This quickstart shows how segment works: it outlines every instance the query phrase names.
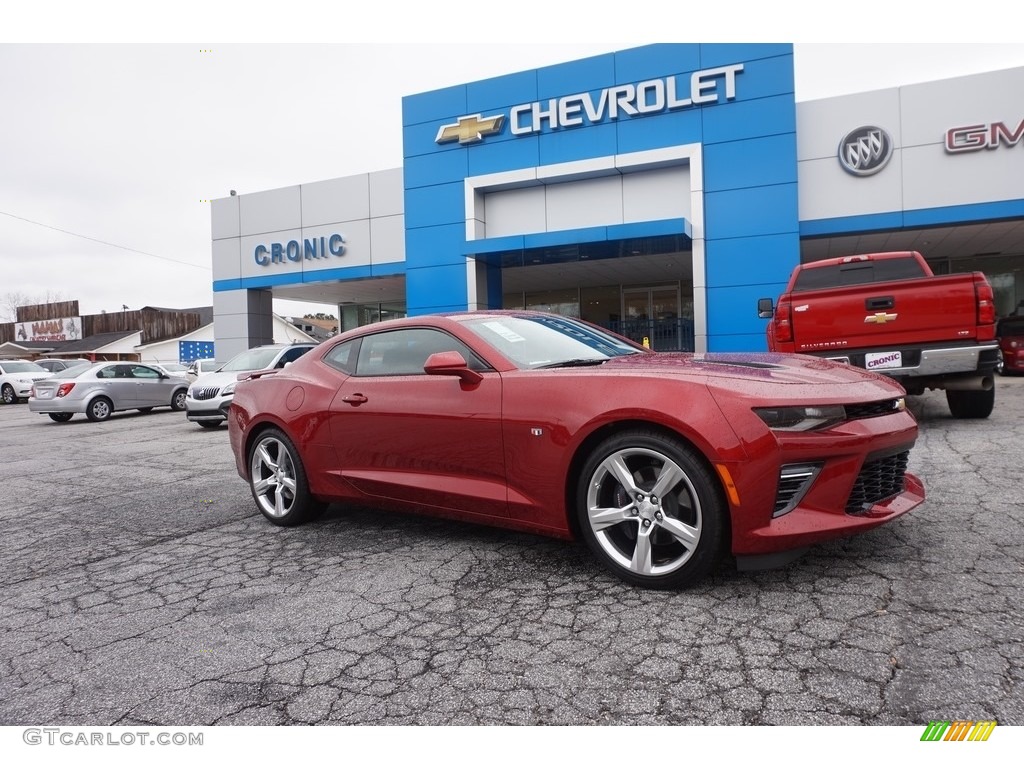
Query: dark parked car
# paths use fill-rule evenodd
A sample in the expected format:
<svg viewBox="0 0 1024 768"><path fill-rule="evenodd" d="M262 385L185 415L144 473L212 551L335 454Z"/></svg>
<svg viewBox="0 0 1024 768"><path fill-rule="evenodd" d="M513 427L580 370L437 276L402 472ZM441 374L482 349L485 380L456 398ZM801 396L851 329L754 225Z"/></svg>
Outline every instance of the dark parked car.
<svg viewBox="0 0 1024 768"><path fill-rule="evenodd" d="M999 341L1002 358L1002 366L999 373L1008 374L1024 373L1024 315L1018 316L1014 315L1002 319L997 323L996 335Z"/></svg>
<svg viewBox="0 0 1024 768"><path fill-rule="evenodd" d="M415 317L360 327L324 342L284 370L254 372L237 384L227 423L238 474L248 482L257 507L273 524L294 525L309 519L328 502L347 502L444 516L565 538L582 537L606 568L630 582L650 588L674 588L705 576L722 556L732 554L743 568L779 565L814 543L871 529L909 511L925 499L923 485L905 469L918 430L899 385L888 378L839 363L801 355L656 353L584 322L542 313L494 311Z"/></svg>

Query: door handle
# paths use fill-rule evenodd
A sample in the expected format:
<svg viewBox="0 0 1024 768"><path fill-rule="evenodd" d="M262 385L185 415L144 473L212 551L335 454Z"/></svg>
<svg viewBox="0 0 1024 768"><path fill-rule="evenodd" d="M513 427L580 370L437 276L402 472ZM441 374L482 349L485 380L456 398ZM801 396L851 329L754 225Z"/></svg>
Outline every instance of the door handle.
<svg viewBox="0 0 1024 768"><path fill-rule="evenodd" d="M357 393L352 395L346 396L341 400L344 402L353 405L359 405L364 403L368 401L368 398L365 396Z"/></svg>

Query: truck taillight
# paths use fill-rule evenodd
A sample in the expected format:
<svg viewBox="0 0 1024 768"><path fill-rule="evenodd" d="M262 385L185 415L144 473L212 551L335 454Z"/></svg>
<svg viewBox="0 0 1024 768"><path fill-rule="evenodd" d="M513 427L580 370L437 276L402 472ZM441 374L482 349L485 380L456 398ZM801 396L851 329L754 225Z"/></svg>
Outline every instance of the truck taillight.
<svg viewBox="0 0 1024 768"><path fill-rule="evenodd" d="M793 341L792 325L791 318L791 302L780 300L776 308L774 321L775 329L775 341L787 343Z"/></svg>
<svg viewBox="0 0 1024 768"><path fill-rule="evenodd" d="M995 316L994 296L992 288L983 273L975 272L973 274L977 306L978 340L989 340L995 338L994 330Z"/></svg>
<svg viewBox="0 0 1024 768"><path fill-rule="evenodd" d="M74 388L75 384L74 382L68 382L60 385L56 392L56 397L64 397Z"/></svg>

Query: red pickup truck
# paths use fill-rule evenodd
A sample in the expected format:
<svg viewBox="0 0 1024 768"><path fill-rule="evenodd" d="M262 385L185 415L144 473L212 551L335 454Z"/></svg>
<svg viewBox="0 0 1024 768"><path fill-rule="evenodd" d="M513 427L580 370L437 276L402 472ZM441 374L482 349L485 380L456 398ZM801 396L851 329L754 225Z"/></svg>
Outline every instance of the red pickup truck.
<svg viewBox="0 0 1024 768"><path fill-rule="evenodd" d="M771 298L758 301L758 316L771 319L766 332L770 351L804 353L841 361L895 378L911 396L929 389L944 389L951 414L957 418L987 418L994 407L994 374L1000 355L995 333L995 312L992 288L981 272L935 276L920 253L910 251L859 255L816 261L796 266L785 291L774 305Z"/></svg>

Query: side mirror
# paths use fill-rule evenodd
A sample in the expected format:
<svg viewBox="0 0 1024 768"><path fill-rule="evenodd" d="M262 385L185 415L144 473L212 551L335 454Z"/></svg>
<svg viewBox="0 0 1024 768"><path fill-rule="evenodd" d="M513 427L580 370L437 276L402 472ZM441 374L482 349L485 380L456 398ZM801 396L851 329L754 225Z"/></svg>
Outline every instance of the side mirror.
<svg viewBox="0 0 1024 768"><path fill-rule="evenodd" d="M762 298L758 300L757 309L759 318L764 319L771 319L774 314L774 306L773 299L769 298Z"/></svg>
<svg viewBox="0 0 1024 768"><path fill-rule="evenodd" d="M458 351L450 351L431 354L427 359L424 365L424 371L429 375L456 376L465 384L474 385L482 381L483 377L480 373L471 370L463 356Z"/></svg>

